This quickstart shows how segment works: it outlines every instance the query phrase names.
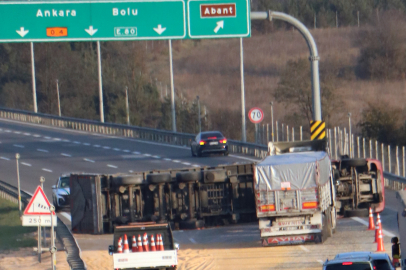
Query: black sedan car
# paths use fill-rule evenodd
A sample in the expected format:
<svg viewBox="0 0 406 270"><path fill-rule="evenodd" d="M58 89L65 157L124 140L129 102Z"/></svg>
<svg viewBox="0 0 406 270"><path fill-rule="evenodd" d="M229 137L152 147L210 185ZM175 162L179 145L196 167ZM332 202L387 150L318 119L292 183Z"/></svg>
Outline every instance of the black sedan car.
<svg viewBox="0 0 406 270"><path fill-rule="evenodd" d="M228 149L228 144L226 139L221 132L217 131L209 131L205 132L202 132L197 135L191 145L191 150L192 156L196 156L200 157L204 154L215 153L222 153L226 156L229 154Z"/></svg>

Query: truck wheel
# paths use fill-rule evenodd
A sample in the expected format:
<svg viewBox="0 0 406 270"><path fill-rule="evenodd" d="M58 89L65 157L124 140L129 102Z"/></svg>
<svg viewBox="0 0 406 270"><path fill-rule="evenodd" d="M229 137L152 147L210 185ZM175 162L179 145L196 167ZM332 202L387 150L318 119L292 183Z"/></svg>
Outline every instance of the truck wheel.
<svg viewBox="0 0 406 270"><path fill-rule="evenodd" d="M205 172L204 182L206 183L221 182L225 182L228 178L228 177L225 170L211 170L213 171L209 171Z"/></svg>
<svg viewBox="0 0 406 270"><path fill-rule="evenodd" d="M366 208L362 208L358 209L344 210L344 216L347 217L367 217L369 214L369 210Z"/></svg>
<svg viewBox="0 0 406 270"><path fill-rule="evenodd" d="M193 172L181 172L176 174L176 178L178 182L191 182L200 181L202 177L201 174L202 176L201 172L195 172L191 171Z"/></svg>
<svg viewBox="0 0 406 270"><path fill-rule="evenodd" d="M139 185L144 183L144 180L142 175L119 175L121 176L116 176L112 177L112 181L115 186L128 185Z"/></svg>
<svg viewBox="0 0 406 270"><path fill-rule="evenodd" d="M343 159L341 162L341 166L344 167L348 167L346 166L353 167L366 166L367 164L367 160L359 158L355 159Z"/></svg>
<svg viewBox="0 0 406 270"><path fill-rule="evenodd" d="M158 174L148 174L146 178L147 182L153 184L155 184L168 183L173 181L171 175L168 173L162 173Z"/></svg>

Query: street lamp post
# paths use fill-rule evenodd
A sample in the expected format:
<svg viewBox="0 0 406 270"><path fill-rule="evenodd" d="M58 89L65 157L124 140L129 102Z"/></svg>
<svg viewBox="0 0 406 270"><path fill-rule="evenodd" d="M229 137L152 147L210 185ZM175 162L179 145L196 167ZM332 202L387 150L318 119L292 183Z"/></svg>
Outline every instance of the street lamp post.
<svg viewBox="0 0 406 270"><path fill-rule="evenodd" d="M57 78L56 80L56 85L57 93L58 103L58 107L59 117L61 117L61 106L60 101L59 86L59 82Z"/></svg>
<svg viewBox="0 0 406 270"><path fill-rule="evenodd" d="M348 113L349 121L349 154L350 158L354 157L352 155L352 140L351 137L352 139L351 135L352 137L351 133L352 135L351 130L351 113Z"/></svg>
<svg viewBox="0 0 406 270"><path fill-rule="evenodd" d="M201 120L200 107L200 103L199 96L196 96L197 100L198 108L198 120L199 130L199 134L201 131Z"/></svg>
<svg viewBox="0 0 406 270"><path fill-rule="evenodd" d="M271 130L272 138L272 142L274 142L274 125L273 110L273 102L270 102L271 106Z"/></svg>

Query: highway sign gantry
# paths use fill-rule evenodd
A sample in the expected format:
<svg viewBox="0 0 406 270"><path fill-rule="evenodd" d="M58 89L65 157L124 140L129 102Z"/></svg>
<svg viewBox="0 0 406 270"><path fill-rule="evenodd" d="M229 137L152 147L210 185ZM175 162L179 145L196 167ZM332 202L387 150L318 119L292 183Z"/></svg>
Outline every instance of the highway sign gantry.
<svg viewBox="0 0 406 270"><path fill-rule="evenodd" d="M45 1L15 2L0 2L0 42L32 42L67 41L119 40L142 40L165 39L181 39L186 37L186 6L183 0L157 0L153 1Z"/></svg>
<svg viewBox="0 0 406 270"><path fill-rule="evenodd" d="M261 122L264 118L264 114L262 110L263 109L257 108L259 107L255 107L251 109L250 110L248 114L249 118L249 119L252 123L257 124Z"/></svg>
<svg viewBox="0 0 406 270"><path fill-rule="evenodd" d="M51 226L51 221L50 204L41 186L38 186L34 194L23 213L22 220L22 226ZM54 211L52 215L53 221L53 225L57 227L57 221L56 216Z"/></svg>
<svg viewBox="0 0 406 270"><path fill-rule="evenodd" d="M170 0L100 1L46 1L4 1L0 2L0 42L41 42L64 41L94 41L127 40L184 39L250 37L250 0Z"/></svg>

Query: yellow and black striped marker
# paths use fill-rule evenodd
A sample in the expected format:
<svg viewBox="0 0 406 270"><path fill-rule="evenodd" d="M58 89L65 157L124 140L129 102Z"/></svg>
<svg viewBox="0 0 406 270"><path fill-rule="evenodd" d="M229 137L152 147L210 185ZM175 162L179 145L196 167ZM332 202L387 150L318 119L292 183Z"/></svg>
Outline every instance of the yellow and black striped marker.
<svg viewBox="0 0 406 270"><path fill-rule="evenodd" d="M326 133L325 122L323 121L310 121L311 140L317 140L326 138Z"/></svg>

